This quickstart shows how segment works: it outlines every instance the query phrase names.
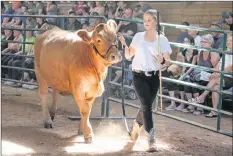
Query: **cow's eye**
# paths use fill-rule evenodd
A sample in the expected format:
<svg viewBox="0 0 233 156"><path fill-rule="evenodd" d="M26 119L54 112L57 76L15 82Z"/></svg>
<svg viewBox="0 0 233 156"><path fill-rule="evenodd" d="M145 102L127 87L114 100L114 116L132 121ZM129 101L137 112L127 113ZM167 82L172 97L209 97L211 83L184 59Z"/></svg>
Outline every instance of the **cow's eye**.
<svg viewBox="0 0 233 156"><path fill-rule="evenodd" d="M99 43L101 43L101 40L99 39L96 41Z"/></svg>

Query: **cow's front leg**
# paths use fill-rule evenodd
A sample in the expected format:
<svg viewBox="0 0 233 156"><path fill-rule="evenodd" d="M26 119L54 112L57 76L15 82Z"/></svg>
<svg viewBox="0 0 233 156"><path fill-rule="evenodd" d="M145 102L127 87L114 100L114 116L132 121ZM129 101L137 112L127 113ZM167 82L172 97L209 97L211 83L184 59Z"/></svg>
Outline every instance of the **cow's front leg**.
<svg viewBox="0 0 233 156"><path fill-rule="evenodd" d="M91 110L91 106L87 101L85 97L85 94L82 98L80 95L80 92L79 95L74 95L75 99L80 111L81 119L81 123L83 126L84 133L84 137L85 143L92 143L92 139L93 135L92 128L89 121L89 118Z"/></svg>

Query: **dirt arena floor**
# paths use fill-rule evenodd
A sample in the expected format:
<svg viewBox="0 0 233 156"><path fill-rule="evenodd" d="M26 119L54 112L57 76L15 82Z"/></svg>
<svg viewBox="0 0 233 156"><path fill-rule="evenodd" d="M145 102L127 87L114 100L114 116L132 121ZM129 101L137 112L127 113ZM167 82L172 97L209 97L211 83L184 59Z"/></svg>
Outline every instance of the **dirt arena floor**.
<svg viewBox="0 0 233 156"><path fill-rule="evenodd" d="M93 156L178 156L228 156L232 155L232 138L184 123L158 115L154 116L156 128L157 145L160 152L152 153L143 152L147 146L144 132L135 147L133 152L129 152L122 150L128 139L126 129L122 120L118 121L108 121L90 120L94 131L95 136L93 144L84 144L83 136L77 136L78 121L72 121L67 118L70 116L79 115L78 109L72 96L59 96L57 115L55 120L54 129L44 129L42 123L42 117L41 108L36 90L17 89L2 85L1 95L2 113L2 155L7 156ZM171 112L174 114L195 121L200 121L200 123L205 123L210 126L216 125L217 119L207 119L203 116L198 117L191 114L186 114L178 112ZM101 99L96 99L95 103L93 107L91 116L100 116L100 109ZM122 116L121 105L117 104L113 104L111 110L111 116ZM227 130L232 131L232 119L228 117L224 117L222 126ZM137 109L130 107L126 107L127 116L133 117L137 113ZM128 120L130 126L133 120Z"/></svg>

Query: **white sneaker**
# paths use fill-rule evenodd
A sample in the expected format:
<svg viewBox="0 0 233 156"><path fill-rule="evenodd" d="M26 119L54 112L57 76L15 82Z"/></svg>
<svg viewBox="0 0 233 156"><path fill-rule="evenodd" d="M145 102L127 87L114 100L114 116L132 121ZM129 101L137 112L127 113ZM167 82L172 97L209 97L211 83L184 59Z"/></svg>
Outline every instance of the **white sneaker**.
<svg viewBox="0 0 233 156"><path fill-rule="evenodd" d="M171 105L173 104L170 105L164 109L168 110L175 110L176 106L177 105Z"/></svg>

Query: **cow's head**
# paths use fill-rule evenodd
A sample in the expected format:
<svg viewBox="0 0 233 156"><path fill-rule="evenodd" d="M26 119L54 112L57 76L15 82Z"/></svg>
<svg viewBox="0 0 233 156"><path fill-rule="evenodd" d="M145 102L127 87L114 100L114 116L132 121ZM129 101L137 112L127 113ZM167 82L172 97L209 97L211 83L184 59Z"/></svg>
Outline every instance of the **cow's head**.
<svg viewBox="0 0 233 156"><path fill-rule="evenodd" d="M118 43L117 42L117 36L116 31L117 25L115 21L113 20L108 20L108 21L105 25L105 23L98 24L95 28L91 36L89 33L85 31L78 31L78 36L79 36L85 41L90 43L94 51L98 55L101 57L110 64L113 64L118 62L121 61L122 57L117 47Z"/></svg>

